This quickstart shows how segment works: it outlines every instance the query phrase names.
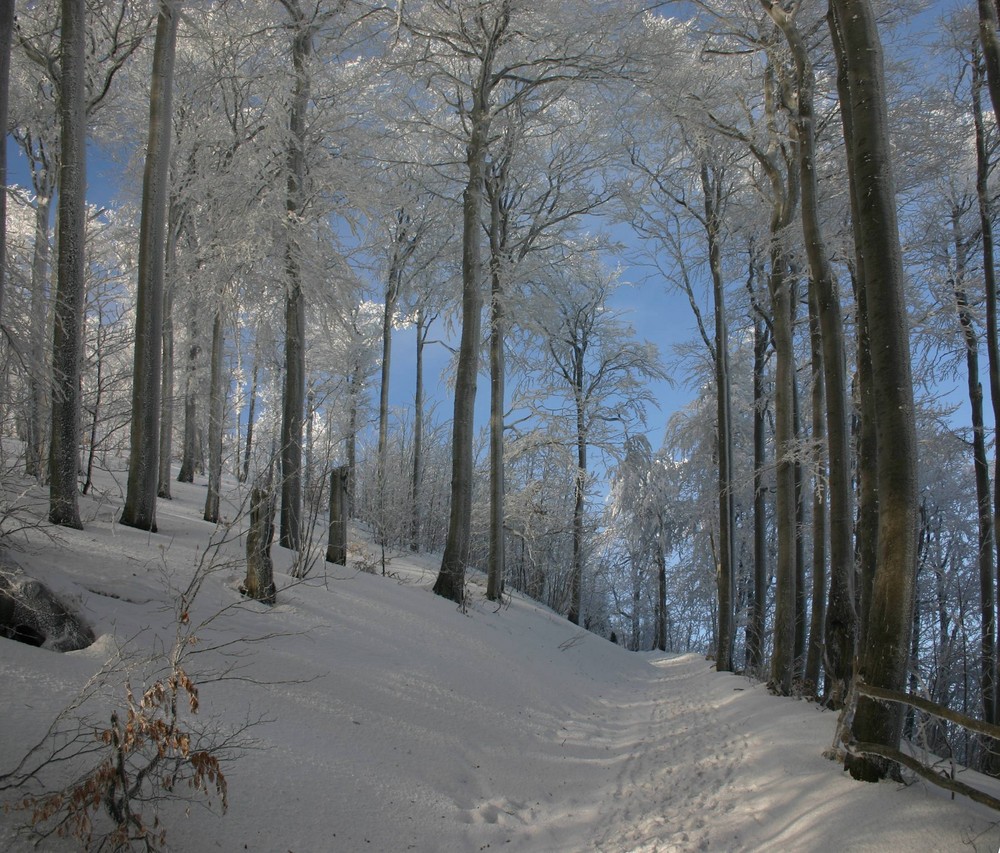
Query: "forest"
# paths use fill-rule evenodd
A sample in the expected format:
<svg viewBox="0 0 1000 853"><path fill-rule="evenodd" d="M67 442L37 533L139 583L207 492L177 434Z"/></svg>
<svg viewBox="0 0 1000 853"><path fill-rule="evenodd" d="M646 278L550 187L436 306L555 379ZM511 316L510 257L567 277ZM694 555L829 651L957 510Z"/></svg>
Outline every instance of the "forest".
<svg viewBox="0 0 1000 853"><path fill-rule="evenodd" d="M1000 348L993 235L1000 91L1000 25L994 0L609 0L0 0L0 117L6 130L0 276L0 413L4 477L46 488L49 525L83 529L79 501L125 459L128 475L115 485L119 524L152 533L177 484L206 483L204 521L226 523L226 489L247 488L259 546L289 551L292 578L307 578L348 518L386 550L440 555L434 592L464 607L471 573L483 573L490 603L518 591L625 649L707 653L721 672L747 672L781 696L807 696L851 713L847 769L870 782L898 772L891 752L914 733L916 716L863 691L905 693L988 725L997 724L997 578L1000 549ZM995 775L1000 753L952 719L924 733L932 750ZM265 602L281 601L266 560L240 590ZM676 313L643 317L650 294L669 294Z"/></svg>

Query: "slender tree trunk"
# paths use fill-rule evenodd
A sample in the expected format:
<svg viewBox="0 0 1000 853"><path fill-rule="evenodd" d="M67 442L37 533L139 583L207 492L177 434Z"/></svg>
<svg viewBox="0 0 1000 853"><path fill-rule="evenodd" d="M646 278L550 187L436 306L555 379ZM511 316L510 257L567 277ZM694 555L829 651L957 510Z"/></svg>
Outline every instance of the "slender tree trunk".
<svg viewBox="0 0 1000 853"><path fill-rule="evenodd" d="M246 482L249 477L249 473L253 443L254 424L259 375L259 366L255 349L250 393L248 403L247 426L243 460L240 473L240 482Z"/></svg>
<svg viewBox="0 0 1000 853"><path fill-rule="evenodd" d="M968 243L961 229L961 211L957 206L952 213L951 221L955 254L955 265L953 287L959 323L965 344L968 388L973 434L973 457L977 498L979 577L980 583L981 685L984 721L996 723L996 632L994 571L993 516L983 408L983 390L979 378L979 363L978 340L965 288L965 277L968 264Z"/></svg>
<svg viewBox="0 0 1000 853"><path fill-rule="evenodd" d="M754 499L753 544L754 562L753 597L747 641L747 669L759 676L763 676L768 582L768 552L767 487L764 480L764 470L766 462L767 431L765 374L770 337L767 327L759 311L754 314L754 360L753 383L754 406L753 417L753 477Z"/></svg>
<svg viewBox="0 0 1000 853"><path fill-rule="evenodd" d="M794 655L796 596L796 515L794 448L794 359L790 284L785 273L783 252L776 246L771 249L771 270L769 280L772 303L773 330L776 367L774 398L776 461L776 519L778 546L776 570L776 605L771 677L772 686L781 694L790 695L794 670Z"/></svg>
<svg viewBox="0 0 1000 853"><path fill-rule="evenodd" d="M981 238L986 311L986 337L990 396L995 424L1000 424L1000 343L998 335L997 287L992 228L993 220L991 196L988 184L991 168L983 116L981 93L984 83L982 66L974 61L972 94L974 122L976 135L977 169L976 186ZM992 532L996 556L993 567L1000 570L1000 453L995 458L992 504L993 520ZM995 669L994 669L992 722L996 722L999 716ZM996 665L996 649L994 640L994 668ZM995 606L993 624L996 633Z"/></svg>
<svg viewBox="0 0 1000 853"><path fill-rule="evenodd" d="M159 446L163 307L164 247L168 192L169 155L172 132L172 86L176 38L180 8L179 0L160 0L151 79L149 126L143 186L142 209L139 240L138 277L132 396L131 440L126 497L120 521L126 525L155 532L157 490L159 474Z"/></svg>
<svg viewBox="0 0 1000 853"><path fill-rule="evenodd" d="M47 335L47 316L50 263L49 227L51 206L51 192L43 192L44 187L51 186L48 164L41 166L42 173L35 173L35 166L33 161L33 181L36 193L35 226L32 265L32 287L30 305L30 342L31 360L29 380L29 391L30 395L25 472L27 477L42 478L42 461L45 456L45 428L44 423L47 406L48 372L46 368L45 346Z"/></svg>
<svg viewBox="0 0 1000 853"><path fill-rule="evenodd" d="M574 480L574 498L572 528L572 561L570 585L570 603L567 619L574 624L580 625L582 605L582 582L584 555L585 526L584 524L587 476L587 446L584 413L578 404L577 413L577 469ZM582 374L578 371L577 391L582 393Z"/></svg>
<svg viewBox="0 0 1000 853"><path fill-rule="evenodd" d="M716 390L717 428L719 536L719 554L717 584L718 596L718 643L716 651L716 670L733 671L733 647L735 636L735 549L734 545L735 515L732 468L733 446L729 368L728 329L721 258L719 211L722 201L722 180L719 174L710 174L708 165L703 162L700 171L705 213L705 227L709 251L709 262L712 278L715 325L714 359Z"/></svg>
<svg viewBox="0 0 1000 853"><path fill-rule="evenodd" d="M57 285L54 310L52 428L49 462L50 470L50 497L49 520L53 524L82 529L78 505L78 484L81 407L80 382L82 355L82 328L85 276L86 211L85 206L86 170L85 74L86 0L62 0L60 47L61 76L60 89L61 149L59 177Z"/></svg>
<svg viewBox="0 0 1000 853"><path fill-rule="evenodd" d="M176 250L178 232L177 209L174 205L170 210L172 222L168 225L166 255L166 278L164 283L163 306L160 427L159 468L157 498L171 499L171 472L174 413L175 358L173 312L177 263Z"/></svg>
<svg viewBox="0 0 1000 853"><path fill-rule="evenodd" d="M662 543L657 541L655 545L655 557L657 569L657 591L655 649L666 652L667 646L667 617L666 594L667 583L666 576L666 560Z"/></svg>
<svg viewBox="0 0 1000 853"><path fill-rule="evenodd" d="M820 690L820 676L824 646L824 627L826 614L827 503L826 437L823 353L819 319L818 295L815 288L810 287L810 334L812 361L812 391L811 398L813 485L812 520L812 589L809 637L804 680L818 696Z"/></svg>
<svg viewBox="0 0 1000 853"><path fill-rule="evenodd" d="M385 535L383 519L388 510L385 504L385 494L387 470L389 401L393 322L399 293L399 272L395 256L390 267L383 311L382 336L382 356L379 407L379 425L377 451L377 468L376 473L377 503L376 510L380 523L379 537L383 544Z"/></svg>
<svg viewBox="0 0 1000 853"><path fill-rule="evenodd" d="M490 223L489 228L491 295L490 310L490 375L491 385L490 408L490 522L487 585L487 600L498 601L503 593L505 565L505 481L504 458L505 372L504 340L506 332L505 299L502 272L503 248L506 229L501 203L505 180L505 172L495 176L488 186L490 202Z"/></svg>
<svg viewBox="0 0 1000 853"><path fill-rule="evenodd" d="M803 677L807 651L807 612L808 592L806 578L806 553L804 532L806 528L806 482L804 461L797 449L794 464L796 534L795 541L795 623L793 659L794 663L793 677L799 680ZM799 440L804 431L802 422L799 389L795 374L792 381L794 438L795 447L799 448ZM797 321L794 314L798 301L797 287L792 292L793 318L793 328Z"/></svg>
<svg viewBox="0 0 1000 853"><path fill-rule="evenodd" d="M201 348L198 342L198 331L197 322L198 310L196 304L192 302L189 329L189 341L185 374L184 421L181 467L177 478L178 482L193 483L198 452L197 447L197 378L198 362L201 352Z"/></svg>
<svg viewBox="0 0 1000 853"><path fill-rule="evenodd" d="M859 249L865 260L865 277L860 283L867 296L867 321L874 381L878 459L879 524L878 555L866 640L858 659L858 674L865 683L898 691L906 688L916 579L917 506L917 455L915 418L904 291L904 276L898 230L886 106L882 52L873 11L868 0L829 0L834 38L840 40L850 96L849 111L854 134L845 141L853 166L851 190L857 202ZM858 741L898 747L902 721L899 710L863 697L859 698L851 732ZM875 758L849 756L845 764L854 778L875 781L891 772L885 761Z"/></svg>
<svg viewBox="0 0 1000 853"><path fill-rule="evenodd" d="M474 105L470 117L471 133L467 149L468 179L463 198L462 324L454 400L451 499L448 532L441 567L434 586L434 593L460 603L464 601L465 572L470 552L473 467L474 411L476 397L483 301L480 238L482 202L489 123L488 109L482 87L476 87ZM480 73L485 80L490 71L484 67Z"/></svg>
<svg viewBox="0 0 1000 853"><path fill-rule="evenodd" d="M851 455L844 338L840 302L821 228L815 160L814 74L805 42L792 15L770 0L761 0L777 24L781 27L794 57L798 98L796 124L799 140L799 156L802 224L810 273L810 288L815 290L822 347L823 379L826 395L829 479L831 580L826 630L827 664L831 681L831 698L835 705L844 699L852 675L857 627L853 578L855 569L852 535Z"/></svg>
<svg viewBox="0 0 1000 853"><path fill-rule="evenodd" d="M211 359L209 411L209 435L208 440L209 456L208 487L204 512L204 521L218 523L220 516L222 461L223 419L226 394L224 376L224 327L221 306L216 312L213 324Z"/></svg>
<svg viewBox="0 0 1000 853"><path fill-rule="evenodd" d="M414 438L412 476L412 510L410 532L410 548L414 553L420 550L422 502L423 428L423 400L424 396L423 379L423 350L426 339L428 323L422 307L417 309L416 328L415 384L414 401Z"/></svg>
<svg viewBox="0 0 1000 853"><path fill-rule="evenodd" d="M4 129L4 144L0 146L0 187L7 187L7 165L6 132L8 117L11 44L14 20L15 0L0 0L0 128ZM0 197L0 323L2 323L6 289L6 231L7 205L6 192L1 192Z"/></svg>
<svg viewBox="0 0 1000 853"><path fill-rule="evenodd" d="M104 382L104 350L105 336L102 312L98 311L98 325L95 336L95 393L90 427L85 478L81 494L88 495L93 487L93 471L95 463L98 431L103 400Z"/></svg>

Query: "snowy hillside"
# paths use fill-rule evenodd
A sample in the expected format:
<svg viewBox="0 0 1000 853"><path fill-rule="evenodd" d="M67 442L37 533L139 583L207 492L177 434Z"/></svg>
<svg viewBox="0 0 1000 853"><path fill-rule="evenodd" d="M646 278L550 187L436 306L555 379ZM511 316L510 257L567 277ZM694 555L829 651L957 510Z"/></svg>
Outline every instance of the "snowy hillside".
<svg viewBox="0 0 1000 853"><path fill-rule="evenodd" d="M776 699L743 677L716 674L702 657L631 654L518 596L498 610L488 604L474 578L468 613L429 592L437 563L431 557L392 556L385 576L318 563L304 583L279 574L279 604L270 609L240 600L242 542L233 535L208 557L217 568L207 579L191 612L192 625L228 607L197 635L203 654L190 655L187 672L200 684L201 709L193 721L217 730L265 717L247 733L258 743L226 767L230 808L222 818L201 807L204 798L194 793L189 817L182 802L168 805L161 814L171 848L183 851L370 851L967 850L996 851L1000 842L999 816L925 787L855 783L821 754L833 738L836 717L800 700ZM121 644L134 651L170 646L174 633L170 588L184 588L217 529L201 520L205 487L174 484L174 501L160 503L156 536L113 524L119 499L87 498L82 503L86 529L33 532L25 549L13 555L23 568L77 603L100 637L92 648L64 655L0 639L0 771L8 771L58 712ZM20 813L0 814L0 849L29 849L12 831ZM238 666L233 680L209 680L227 661ZM352 544L355 561L376 553L358 540ZM275 547L278 568L288 569L290 555ZM73 849L74 845L49 839L42 849Z"/></svg>

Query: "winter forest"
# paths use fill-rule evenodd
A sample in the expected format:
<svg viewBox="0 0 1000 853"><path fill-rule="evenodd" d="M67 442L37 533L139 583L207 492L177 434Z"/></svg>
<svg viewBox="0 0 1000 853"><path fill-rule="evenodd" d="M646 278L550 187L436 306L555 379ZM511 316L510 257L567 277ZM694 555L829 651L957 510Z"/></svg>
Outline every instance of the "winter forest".
<svg viewBox="0 0 1000 853"><path fill-rule="evenodd" d="M204 487L204 522L247 531L241 595L272 606L285 596L271 553L295 584L347 559L353 537L365 537L375 573L387 574L387 553L434 561L434 592L464 609L480 576L491 608L519 594L627 650L707 654L717 671L744 673L779 696L805 696L844 714L841 761L857 780L897 778L918 728L925 748L989 775L998 775L997 578L1000 567L1000 348L994 243L1000 106L1000 23L991 0L0 0L0 119L4 124L0 299L1 534L12 545L26 528L87 530L84 498L112 505L116 525L154 534L184 483ZM31 492L48 502L35 522L18 502ZM202 783L217 769L209 752L191 771ZM0 618L14 603L7 582L0 591Z"/></svg>

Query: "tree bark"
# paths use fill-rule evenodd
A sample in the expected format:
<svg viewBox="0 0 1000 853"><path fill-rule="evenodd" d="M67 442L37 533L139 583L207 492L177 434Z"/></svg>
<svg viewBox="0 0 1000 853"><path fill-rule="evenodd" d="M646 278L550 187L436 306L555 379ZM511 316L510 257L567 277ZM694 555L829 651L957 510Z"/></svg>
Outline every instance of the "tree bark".
<svg viewBox="0 0 1000 853"><path fill-rule="evenodd" d="M6 134L9 108L10 58L14 19L15 0L0 0L0 126L4 131L4 144L0 146L0 187L7 187L7 161ZM7 204L6 191L0 194L0 325L2 323L6 289L6 269L7 265L6 248L6 234Z"/></svg>
<svg viewBox="0 0 1000 853"><path fill-rule="evenodd" d="M728 329L721 258L719 209L722 201L721 175L710 173L707 163L703 162L700 170L705 216L705 228L708 242L715 321L714 365L716 385L719 535L719 560L717 572L718 607L718 633L716 653L716 670L732 672L735 632L735 505L732 469L733 446L729 368Z"/></svg>
<svg viewBox="0 0 1000 853"><path fill-rule="evenodd" d="M753 542L754 564L753 597L747 634L747 668L751 672L763 677L768 581L768 544L767 489L764 479L767 440L765 371L770 340L769 331L760 310L755 309L754 324L754 359L753 382L754 407L753 416L753 478L754 500ZM755 260L751 257L751 275L753 275ZM750 287L752 293L753 285L751 280Z"/></svg>
<svg viewBox="0 0 1000 853"><path fill-rule="evenodd" d="M265 486L255 484L251 491L250 500L250 518L246 538L246 553L247 573L244 581L239 588L240 594L269 605L276 604L276 589L273 578L273 563L271 555L271 549L274 533L274 502L269 481Z"/></svg>
<svg viewBox="0 0 1000 853"><path fill-rule="evenodd" d="M347 554L347 544L348 508L347 491L349 476L349 470L345 465L334 469L331 473L330 485L328 543L325 561L346 566Z"/></svg>
<svg viewBox="0 0 1000 853"><path fill-rule="evenodd" d="M45 347L47 336L48 295L50 266L50 251L49 228L53 181L43 148L39 150L42 161L32 158L32 175L36 197L34 242L31 273L30 330L31 373L29 380L30 396L25 471L26 476L42 479L42 461L45 456L45 419L49 384L46 366Z"/></svg>
<svg viewBox="0 0 1000 853"><path fill-rule="evenodd" d="M159 447L165 231L168 200L169 153L172 134L172 86L176 39L180 6L179 0L160 0L152 66L148 139L143 184L142 209L139 240L138 277L132 396L131 440L126 497L120 521L126 525L155 532L157 490L159 475Z"/></svg>
<svg viewBox="0 0 1000 853"><path fill-rule="evenodd" d="M208 442L209 456L208 487L204 512L204 520L213 523L218 523L220 516L222 461L223 419L226 394L224 378L224 327L221 306L216 312L213 323L210 380L209 417L209 431Z"/></svg>
<svg viewBox="0 0 1000 853"><path fill-rule="evenodd" d="M873 371L878 457L879 523L878 558L865 643L859 653L857 674L866 684L898 691L905 689L915 593L917 524L917 453L914 404L904 297L904 275L897 220L886 105L882 51L873 11L868 0L829 0L834 37L842 43L854 136L845 140L853 166L851 190L857 204L861 242L858 250L865 260L865 276L861 284L867 296L867 321ZM856 740L896 748L901 737L901 713L864 696L858 704L851 730ZM891 768L876 756L849 757L844 764L854 778L872 781L885 777Z"/></svg>
<svg viewBox="0 0 1000 853"><path fill-rule="evenodd" d="M489 113L482 85L474 90L474 102L470 117L471 129L467 150L468 179L463 197L462 324L455 389L452 444L452 474L449 525L441 567L434 586L434 593L459 603L464 603L465 572L470 551L473 466L474 413L477 385L483 302L480 239L482 200L489 124ZM479 76L485 81L491 73L485 62Z"/></svg>
<svg viewBox="0 0 1000 853"><path fill-rule="evenodd" d="M997 284L993 240L993 215L989 181L991 167L983 118L981 93L983 85L983 70L978 62L973 62L972 104L976 137L977 171L976 177L977 203L980 225L986 312L986 337L990 394L995 425L1000 423L1000 342L998 336ZM992 536L996 555L993 559L994 570L1000 568L1000 455L996 456L994 467L992 514ZM992 717L987 719L995 724L1000 716L996 684L996 650L995 583L991 597L995 602L991 608L994 638L993 645Z"/></svg>
<svg viewBox="0 0 1000 853"><path fill-rule="evenodd" d="M813 488L812 515L812 587L809 635L803 681L818 695L824 647L824 627L826 619L827 493L825 398L823 353L819 319L818 295L815 288L811 286L809 299L810 313L810 335L812 362L812 388L811 399Z"/></svg>
<svg viewBox="0 0 1000 853"><path fill-rule="evenodd" d="M86 3L82 0L62 0L60 47L61 79L60 90L61 150L59 174L57 287L54 310L52 429L49 462L50 471L49 520L53 524L82 529L78 504L78 483L81 405L80 382L82 355L82 329L85 276L86 211L85 204L86 174L85 70Z"/></svg>
<svg viewBox="0 0 1000 853"><path fill-rule="evenodd" d="M287 282L285 314L285 365L281 436L281 494L280 545L296 551L300 546L301 529L303 412L305 399L305 313L300 252L297 226L304 214L306 170L306 117L310 96L310 79L307 65L312 52L313 25L308 24L297 0L280 0L289 13L293 33L292 58L294 81L289 118L289 140L287 194L286 266Z"/></svg>
<svg viewBox="0 0 1000 853"><path fill-rule="evenodd" d="M182 460L177 478L178 482L193 483L198 452L197 447L197 379L198 361L202 349L198 341L198 327L197 323L198 311L197 305L192 300L190 324L188 328L189 340L185 373L184 422L182 445Z"/></svg>
<svg viewBox="0 0 1000 853"><path fill-rule="evenodd" d="M166 251L166 264L163 299L161 387L159 466L157 497L171 500L171 469L175 403L174 399L175 373L175 357L173 311L176 286L176 271L177 267L176 252L179 227L177 220L179 211L173 205L169 212Z"/></svg>
<svg viewBox="0 0 1000 853"><path fill-rule="evenodd" d="M424 398L423 375L423 352L429 325L423 307L417 309L416 326L415 387L414 396L414 439L411 486L411 499L412 503L410 531L410 549L414 552L420 551L421 529L423 447L423 402Z"/></svg>

